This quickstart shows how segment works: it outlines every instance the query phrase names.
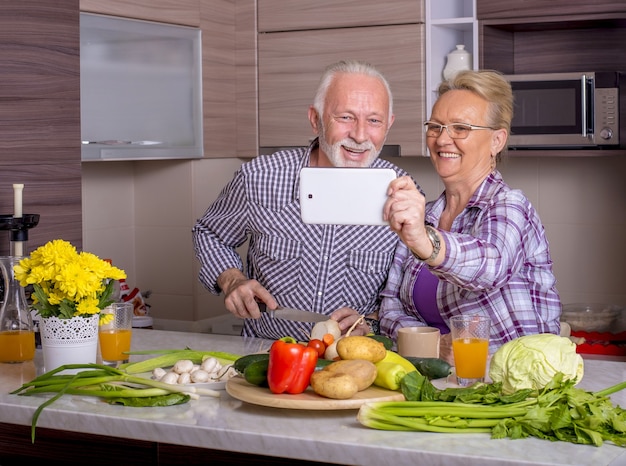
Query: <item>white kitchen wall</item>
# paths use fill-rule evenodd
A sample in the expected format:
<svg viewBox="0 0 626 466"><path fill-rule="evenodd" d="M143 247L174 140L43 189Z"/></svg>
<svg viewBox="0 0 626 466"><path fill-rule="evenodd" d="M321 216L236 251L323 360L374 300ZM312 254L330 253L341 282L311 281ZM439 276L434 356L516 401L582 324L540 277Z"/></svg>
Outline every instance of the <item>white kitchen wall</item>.
<svg viewBox="0 0 626 466"><path fill-rule="evenodd" d="M85 249L112 260L127 271L129 284L153 292L148 300L156 327L176 330L211 331L216 324L215 317L226 315L222 297L212 296L197 281L197 266L191 242L191 227L244 160L234 158L185 161L97 162L83 163L83 243ZM576 157L538 157L507 158L501 166L504 177L512 187L522 189L537 208L547 230L558 287L563 303L584 302L602 302L626 305L626 275L623 270L626 260L626 157L609 157L598 158ZM393 161L414 175L430 200L440 194L442 186L428 158L400 158Z"/></svg>

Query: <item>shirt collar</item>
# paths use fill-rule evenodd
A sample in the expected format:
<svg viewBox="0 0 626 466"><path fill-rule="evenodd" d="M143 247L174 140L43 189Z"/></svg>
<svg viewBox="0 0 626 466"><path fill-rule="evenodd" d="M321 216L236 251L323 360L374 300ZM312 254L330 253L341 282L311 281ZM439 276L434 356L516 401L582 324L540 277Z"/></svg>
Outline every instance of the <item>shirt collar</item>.
<svg viewBox="0 0 626 466"><path fill-rule="evenodd" d="M464 210L475 208L482 210L486 208L495 194L500 188L503 181L501 173L497 170L494 170L486 177L473 194L467 204ZM445 190L433 203L433 205L425 219L426 223L431 225L436 226L445 206Z"/></svg>
<svg viewBox="0 0 626 466"><path fill-rule="evenodd" d="M293 189L294 197L294 201L299 201L300 197L300 172L302 168L310 166L311 154L312 151L319 146L319 139L317 136L310 144L305 152L297 169L297 175L294 180L294 185Z"/></svg>

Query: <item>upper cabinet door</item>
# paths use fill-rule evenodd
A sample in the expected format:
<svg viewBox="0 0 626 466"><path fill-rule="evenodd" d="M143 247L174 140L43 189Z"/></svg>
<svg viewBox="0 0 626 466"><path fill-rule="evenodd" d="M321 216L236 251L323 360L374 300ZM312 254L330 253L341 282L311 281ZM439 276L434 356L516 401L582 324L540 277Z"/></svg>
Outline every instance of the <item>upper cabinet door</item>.
<svg viewBox="0 0 626 466"><path fill-rule="evenodd" d="M492 19L530 17L597 14L603 13L620 12L626 12L626 3L622 0L603 0L599 2L591 2L587 0L511 0L504 2L501 0L476 0L477 16L479 20Z"/></svg>
<svg viewBox="0 0 626 466"><path fill-rule="evenodd" d="M80 11L103 14L168 23L199 27L200 23L200 0L108 0L104 1L100 0L80 0Z"/></svg>
<svg viewBox="0 0 626 466"><path fill-rule="evenodd" d="M317 29L415 23L423 22L424 14L424 1L390 0L383 2L379 0L323 0L309 1L257 0L258 10L258 32Z"/></svg>
<svg viewBox="0 0 626 466"><path fill-rule="evenodd" d="M307 115L322 73L329 64L344 59L354 59L366 61L377 67L388 79L393 94L395 121L390 131L386 144L401 145L401 155L424 155L421 123L424 119L424 28L423 24L407 24L407 25L300 31L259 34L258 44L259 142L260 147L303 146L314 137Z"/></svg>

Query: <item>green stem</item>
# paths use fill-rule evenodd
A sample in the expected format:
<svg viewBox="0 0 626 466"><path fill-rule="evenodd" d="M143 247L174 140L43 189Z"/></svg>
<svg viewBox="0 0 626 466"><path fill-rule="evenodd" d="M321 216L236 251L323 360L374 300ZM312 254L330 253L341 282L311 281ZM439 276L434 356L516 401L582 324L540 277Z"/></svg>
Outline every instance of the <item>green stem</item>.
<svg viewBox="0 0 626 466"><path fill-rule="evenodd" d="M601 397L605 397L622 390L626 389L626 381L617 384L594 393L595 396Z"/></svg>
<svg viewBox="0 0 626 466"><path fill-rule="evenodd" d="M472 422L459 423L453 427L446 421L439 423L437 419L429 420L417 417L405 417L392 415L366 405L361 406L358 415L358 419L364 426L388 430L406 430L430 432L445 433L491 433L491 425L496 425L500 420L493 420L493 424L489 424L481 423L477 426L472 426Z"/></svg>

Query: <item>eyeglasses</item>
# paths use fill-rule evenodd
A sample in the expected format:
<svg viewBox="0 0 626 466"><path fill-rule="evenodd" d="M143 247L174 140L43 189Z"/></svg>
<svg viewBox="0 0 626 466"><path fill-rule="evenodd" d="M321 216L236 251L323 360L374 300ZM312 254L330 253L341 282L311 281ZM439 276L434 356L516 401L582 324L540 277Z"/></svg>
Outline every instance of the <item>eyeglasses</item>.
<svg viewBox="0 0 626 466"><path fill-rule="evenodd" d="M443 130L444 127L451 139L466 139L472 130L479 130L486 129L493 130L494 128L461 123L457 123L444 125L428 121L424 123L425 136L435 138L439 137Z"/></svg>

